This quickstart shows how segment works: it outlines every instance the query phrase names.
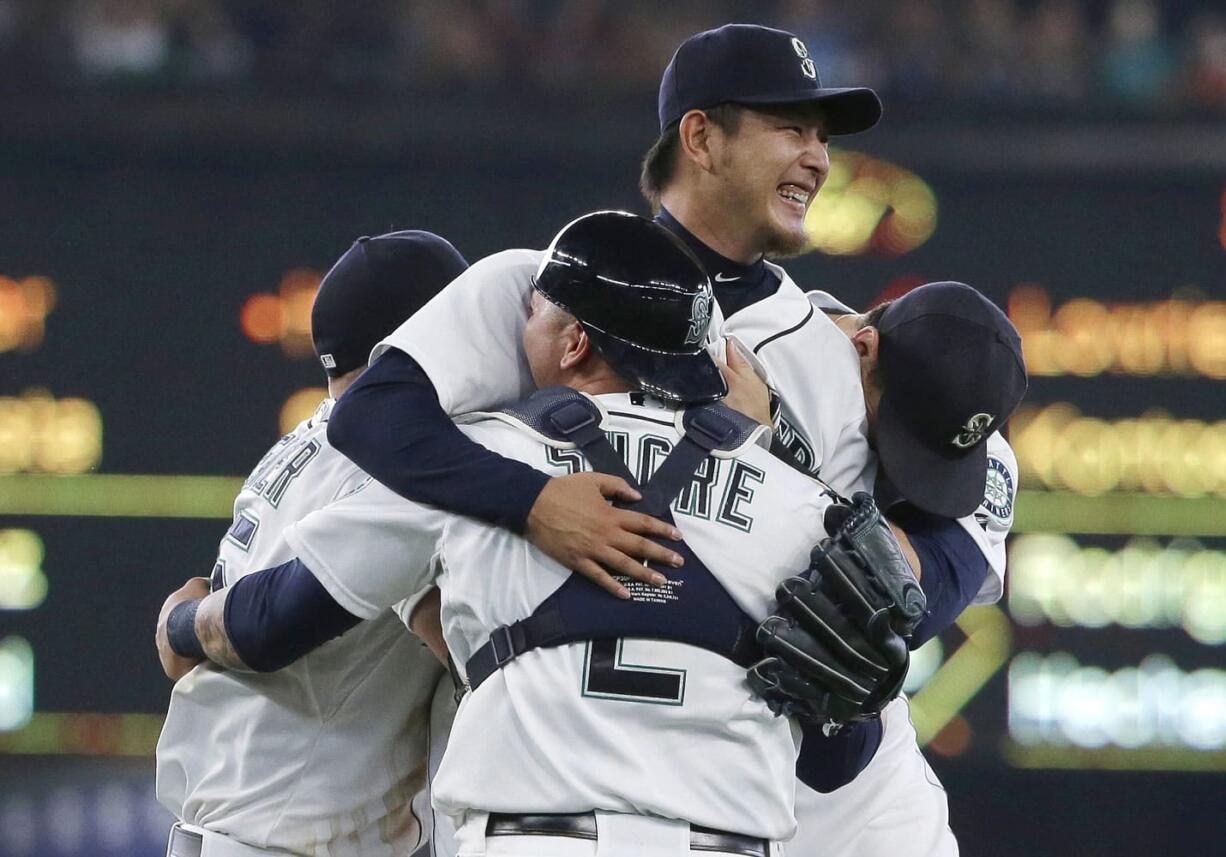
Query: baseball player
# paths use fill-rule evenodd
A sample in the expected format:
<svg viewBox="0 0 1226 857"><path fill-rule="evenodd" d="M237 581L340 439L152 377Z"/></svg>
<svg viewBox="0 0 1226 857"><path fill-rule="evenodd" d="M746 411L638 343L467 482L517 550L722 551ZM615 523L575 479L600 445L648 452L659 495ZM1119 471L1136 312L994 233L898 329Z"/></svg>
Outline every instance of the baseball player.
<svg viewBox="0 0 1226 857"><path fill-rule="evenodd" d="M1017 333L1002 313L965 285L935 282L861 315L824 292L809 293L814 307L830 315L857 347L875 449L880 457L876 499L906 534L900 537L913 549L912 566L922 573L936 568L943 587L926 586L928 613L908 641L913 649L951 625L968 603L991 603L1001 598L1005 568L1005 539L1011 527L1018 467L1012 450L997 431L977 446L975 440L983 425L940 424L943 414L960 412L952 399L978 385L965 379L968 372L979 375L978 386L997 392L995 401L979 392L971 397L979 406L1012 410L1025 391L1026 380ZM824 795L802 782L797 789L798 833L788 846L789 854L829 854L838 857L887 857L902 852L920 855L957 855L957 843L949 827L946 794L918 749L905 698L900 697L884 708L882 745L853 782ZM974 513L954 518L975 496L956 498L983 471L990 475ZM976 454L950 460L941 453L952 444L976 448ZM902 495L946 511L944 516L917 506ZM904 430L908 420L918 427L913 431Z"/></svg>
<svg viewBox="0 0 1226 857"><path fill-rule="evenodd" d="M330 445L325 430L336 398L364 371L370 348L467 266L451 244L428 232L407 231L357 240L323 279L312 310L313 345L328 377L329 396L311 417L274 445L250 474L235 502L233 523L221 542L211 578L195 578L166 601L157 630L158 651L168 676L177 679L157 749L157 797L180 821L172 831L168 855L405 855L420 842L420 824L410 802L425 782L428 707L443 671L424 646L409 634L391 609L288 668L271 674L238 673L196 665L195 650L176 645L183 624L192 625L195 600L214 590L245 593L242 581L253 571L294 561L296 553L286 534L311 513L338 498L360 495L371 479ZM258 600L233 598L229 609L254 621L274 621ZM276 662L287 641L281 639L249 654L252 668ZM317 593L297 589L291 595L308 602Z"/></svg>
<svg viewBox="0 0 1226 857"><path fill-rule="evenodd" d="M804 245L803 214L827 175L827 136L868 129L880 118L880 105L872 91L823 89L804 44L789 33L747 25L730 25L692 37L679 48L662 80L659 104L661 136L644 161L642 187L659 209L658 220L677 234L713 275L716 300L712 328L741 344L764 369L780 398L775 449L846 496L874 486L876 461L869 448L866 411L857 352L827 314L817 311L784 270L764 257L799 251ZM496 407L525 395L531 387L527 363L517 347L539 253L515 249L482 260L380 346L369 374L341 400L328 432L334 443L397 493L525 533L540 549L569 567L589 570L595 561L621 573L633 573L636 542L618 527L604 503L560 497L557 478L549 481L475 447L449 422L448 415ZM922 580L926 592L973 598L954 574L976 537L955 519L974 513L976 499L912 536L928 545ZM949 415L961 426L985 412L992 419L973 428L978 440L958 454L976 453L1013 410L1002 406ZM969 482L971 493L983 498L986 465ZM981 553L965 580L987 572ZM486 486L479 494L460 488L471 483ZM958 597L945 601L956 617ZM868 742L865 763L877 744Z"/></svg>
<svg viewBox="0 0 1226 857"><path fill-rule="evenodd" d="M434 804L458 819L459 854L590 855L780 854L778 841L790 837L799 728L747 690L743 669L758 657L753 631L773 601L776 583L808 565L810 547L826 535L825 519L840 533L854 520L860 543L881 546L874 574L916 595L919 587L870 501L836 515L832 492L758 446L765 427L718 404L700 405L725 395L725 381L705 347L712 300L709 281L694 257L665 229L634 215L602 211L570 223L553 242L537 275L522 341L531 377L544 390L502 411L466 416L462 432L485 447L547 473L609 470L642 490L640 508L675 526L686 561L663 588L628 581L632 597L619 602L506 529L400 499L377 483L341 498L289 528L285 537L299 561L257 572L195 604L187 645L230 669L248 666L240 639L262 638L255 651L287 633L298 655L322 643L328 633L374 617L438 579L447 644L468 686L433 792ZM259 591L270 621L253 624L233 602ZM306 581L323 588L332 601L327 608L306 605L290 593ZM838 561L840 545L827 538L824 555ZM831 740L807 729L804 743Z"/></svg>

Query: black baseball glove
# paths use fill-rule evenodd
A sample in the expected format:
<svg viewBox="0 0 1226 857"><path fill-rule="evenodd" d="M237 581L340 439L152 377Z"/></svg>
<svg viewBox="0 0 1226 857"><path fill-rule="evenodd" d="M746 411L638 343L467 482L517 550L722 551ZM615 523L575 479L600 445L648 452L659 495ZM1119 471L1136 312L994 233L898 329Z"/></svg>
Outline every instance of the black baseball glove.
<svg viewBox="0 0 1226 857"><path fill-rule="evenodd" d="M869 494L857 493L850 503L831 506L824 517L828 537L812 550L809 567L803 575L786 580L777 588L778 609L758 627L757 637L767 657L749 669L749 684L776 712L823 726L828 733L843 724L878 716L886 704L899 695L909 664L908 638L925 614L926 600L897 540Z"/></svg>

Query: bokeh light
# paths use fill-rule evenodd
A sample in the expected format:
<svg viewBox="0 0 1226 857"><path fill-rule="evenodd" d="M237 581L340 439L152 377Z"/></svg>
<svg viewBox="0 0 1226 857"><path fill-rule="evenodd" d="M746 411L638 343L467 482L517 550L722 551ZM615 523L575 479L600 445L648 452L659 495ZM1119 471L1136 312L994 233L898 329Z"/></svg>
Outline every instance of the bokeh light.
<svg viewBox="0 0 1226 857"><path fill-rule="evenodd" d="M102 457L102 417L96 405L83 398L56 399L44 389L30 389L18 397L0 397L0 474L21 472L67 474L84 473L97 467Z"/></svg>
<svg viewBox="0 0 1226 857"><path fill-rule="evenodd" d="M1212 422L1190 419L1177 419L1162 409L1150 409L1137 418L1107 420L1084 416L1076 406L1068 403L1055 403L1047 406L1024 405L1011 420L1010 441L1017 455L1022 484L1032 487L1067 490L1090 497L1116 491L1131 491L1196 498L1209 495L1226 496L1226 419Z"/></svg>
<svg viewBox="0 0 1226 857"><path fill-rule="evenodd" d="M0 275L0 353L12 351L33 351L42 343L45 331L45 320L56 304L56 291L53 283L45 277L31 276L18 280Z"/></svg>
<svg viewBox="0 0 1226 857"><path fill-rule="evenodd" d="M304 420L310 417L319 405L322 400L328 396L328 389L320 387L310 387L301 389L290 395L280 410L279 419L279 429L282 435L289 433Z"/></svg>
<svg viewBox="0 0 1226 857"><path fill-rule="evenodd" d="M1035 283L1023 283L1012 289L1008 303L1008 313L1022 336L1026 366L1032 376L1071 375L1090 378L1104 373L1141 376L1176 375L1226 379L1226 301L1206 300L1191 291L1165 300L1146 302L1108 302L1076 297L1054 308L1045 288Z"/></svg>
<svg viewBox="0 0 1226 857"><path fill-rule="evenodd" d="M1117 549L1081 545L1063 534L1025 534L1013 540L1009 560L1009 615L1025 627L1049 624L1059 627L1101 628L1113 625L1131 629L1182 629L1195 641L1209 646L1226 642L1226 551L1211 548L1196 539L1177 539L1165 545L1152 538L1134 537Z"/></svg>
<svg viewBox="0 0 1226 857"><path fill-rule="evenodd" d="M937 226L937 199L931 188L919 177L903 168L881 159L861 153L841 150L830 150L831 165L826 183L811 205L806 217L805 228L813 248L830 255L857 255L871 253L888 256L899 256L914 250L930 238Z"/></svg>

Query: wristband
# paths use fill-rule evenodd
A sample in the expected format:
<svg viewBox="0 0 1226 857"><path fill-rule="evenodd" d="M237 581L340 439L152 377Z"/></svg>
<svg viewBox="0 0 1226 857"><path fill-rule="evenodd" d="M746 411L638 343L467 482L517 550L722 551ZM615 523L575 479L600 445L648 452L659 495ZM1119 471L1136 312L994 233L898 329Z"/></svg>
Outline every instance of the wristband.
<svg viewBox="0 0 1226 857"><path fill-rule="evenodd" d="M202 660L207 659L204 650L195 630L195 618L201 599L196 599L180 603L173 608L167 619L167 638L172 650L181 657Z"/></svg>

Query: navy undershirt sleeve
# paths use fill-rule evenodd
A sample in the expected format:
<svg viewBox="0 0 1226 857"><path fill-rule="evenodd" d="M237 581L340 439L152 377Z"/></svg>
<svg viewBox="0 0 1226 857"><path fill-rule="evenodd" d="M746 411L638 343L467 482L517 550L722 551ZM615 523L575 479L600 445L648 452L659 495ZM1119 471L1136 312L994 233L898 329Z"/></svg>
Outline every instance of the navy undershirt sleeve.
<svg viewBox="0 0 1226 857"><path fill-rule="evenodd" d="M877 719L854 724L829 737L823 734L818 726L802 725L803 739L796 766L797 778L820 793L829 793L851 782L871 761L881 742L883 732L881 720Z"/></svg>
<svg viewBox="0 0 1226 857"><path fill-rule="evenodd" d="M950 626L980 591L989 571L988 560L969 533L956 520L932 515L910 507L898 514L891 510L891 517L906 533L920 560L922 569L920 584L927 599L927 613L908 642L912 649L918 647Z"/></svg>
<svg viewBox="0 0 1226 857"><path fill-rule="evenodd" d="M281 669L358 624L361 619L347 611L333 599L308 568L296 558L284 564L246 575L234 584L226 599L224 613L225 629L232 645L245 664L257 672L270 672Z"/></svg>
<svg viewBox="0 0 1226 857"><path fill-rule="evenodd" d="M330 416L327 433L332 444L374 478L407 499L435 506L449 512L473 517L520 534L525 532L529 512L550 477L526 464L495 454L462 434L442 408L433 385L419 365L406 353L390 348L340 397Z"/></svg>

